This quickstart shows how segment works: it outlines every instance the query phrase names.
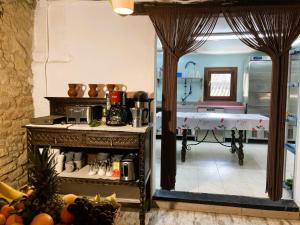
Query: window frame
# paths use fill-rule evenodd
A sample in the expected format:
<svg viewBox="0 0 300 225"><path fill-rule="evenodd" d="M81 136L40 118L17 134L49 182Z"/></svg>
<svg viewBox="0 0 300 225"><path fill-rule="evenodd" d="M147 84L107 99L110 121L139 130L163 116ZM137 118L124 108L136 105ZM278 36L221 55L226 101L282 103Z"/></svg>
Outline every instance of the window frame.
<svg viewBox="0 0 300 225"><path fill-rule="evenodd" d="M236 101L237 91L237 67L205 67L204 70L204 101L214 100L215 101L221 100L222 101ZM211 74L223 74L225 73L230 73L231 75L230 94L230 96L211 96L210 93L210 86L209 86L211 79Z"/></svg>

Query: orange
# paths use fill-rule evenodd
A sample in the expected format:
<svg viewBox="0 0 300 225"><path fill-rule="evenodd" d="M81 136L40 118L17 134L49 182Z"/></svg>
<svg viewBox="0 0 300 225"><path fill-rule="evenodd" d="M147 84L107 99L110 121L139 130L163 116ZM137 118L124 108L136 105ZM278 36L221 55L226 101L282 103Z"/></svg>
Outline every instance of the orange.
<svg viewBox="0 0 300 225"><path fill-rule="evenodd" d="M0 214L0 225L5 225L6 221L6 217L2 214Z"/></svg>
<svg viewBox="0 0 300 225"><path fill-rule="evenodd" d="M12 215L11 215L7 218L6 225L11 225L15 223L23 224L23 220L21 216L14 214Z"/></svg>
<svg viewBox="0 0 300 225"><path fill-rule="evenodd" d="M25 225L22 223L23 224L20 223L14 223L10 225Z"/></svg>
<svg viewBox="0 0 300 225"><path fill-rule="evenodd" d="M7 203L7 205L4 205L1 209L0 213L3 214L7 219L9 217L10 213L14 208L11 206L10 207Z"/></svg>
<svg viewBox="0 0 300 225"><path fill-rule="evenodd" d="M31 222L30 225L54 225L54 223L53 219L49 214L45 213L41 213L37 215L36 215Z"/></svg>
<svg viewBox="0 0 300 225"><path fill-rule="evenodd" d="M74 203L74 202L77 197L76 195L72 194L68 194L63 196L63 200L65 205L70 205L68 204Z"/></svg>
<svg viewBox="0 0 300 225"><path fill-rule="evenodd" d="M67 210L67 207L65 207L61 210L60 214L60 218L62 223L67 224L67 225L73 223L75 218L74 219L74 215Z"/></svg>

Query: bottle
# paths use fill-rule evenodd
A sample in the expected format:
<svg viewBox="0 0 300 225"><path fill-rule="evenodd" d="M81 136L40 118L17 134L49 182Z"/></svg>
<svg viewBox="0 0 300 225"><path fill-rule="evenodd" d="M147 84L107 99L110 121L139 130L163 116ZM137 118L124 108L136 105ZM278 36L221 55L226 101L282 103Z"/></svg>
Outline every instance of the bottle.
<svg viewBox="0 0 300 225"><path fill-rule="evenodd" d="M107 113L107 109L104 107L102 111L102 115L101 122L102 125L106 125L106 119Z"/></svg>
<svg viewBox="0 0 300 225"><path fill-rule="evenodd" d="M111 106L110 101L109 95L109 91L107 91L106 94L106 110L109 110Z"/></svg>

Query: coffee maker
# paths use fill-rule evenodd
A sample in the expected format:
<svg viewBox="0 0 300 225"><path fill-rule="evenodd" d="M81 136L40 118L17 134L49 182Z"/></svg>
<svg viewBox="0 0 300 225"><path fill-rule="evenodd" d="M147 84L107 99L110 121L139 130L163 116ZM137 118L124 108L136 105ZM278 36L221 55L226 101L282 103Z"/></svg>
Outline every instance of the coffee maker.
<svg viewBox="0 0 300 225"><path fill-rule="evenodd" d="M126 92L122 91L116 91L112 90L114 91L109 91L107 95L107 106L108 110L106 118L106 124L109 126L125 126L127 122L127 114L128 116L126 105Z"/></svg>
<svg viewBox="0 0 300 225"><path fill-rule="evenodd" d="M150 116L149 98L147 93L143 91L139 91L135 93L134 94L133 99L135 103L135 108L133 108L131 109L132 113L133 111L136 113L133 113L133 121L134 123L136 118L136 121L141 120L141 125L148 125ZM135 118L134 116L136 115L137 117ZM139 126L139 121L138 124Z"/></svg>

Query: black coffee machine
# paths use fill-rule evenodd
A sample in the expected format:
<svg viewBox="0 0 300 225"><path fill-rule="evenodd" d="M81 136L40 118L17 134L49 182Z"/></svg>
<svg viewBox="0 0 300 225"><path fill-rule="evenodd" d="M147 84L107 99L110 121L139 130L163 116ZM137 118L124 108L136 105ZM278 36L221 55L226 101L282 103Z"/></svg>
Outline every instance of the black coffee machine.
<svg viewBox="0 0 300 225"><path fill-rule="evenodd" d="M127 123L128 115L128 111L126 107L126 92L120 91L110 91L107 95L107 106L108 110L106 118L106 124L109 126L125 126Z"/></svg>

